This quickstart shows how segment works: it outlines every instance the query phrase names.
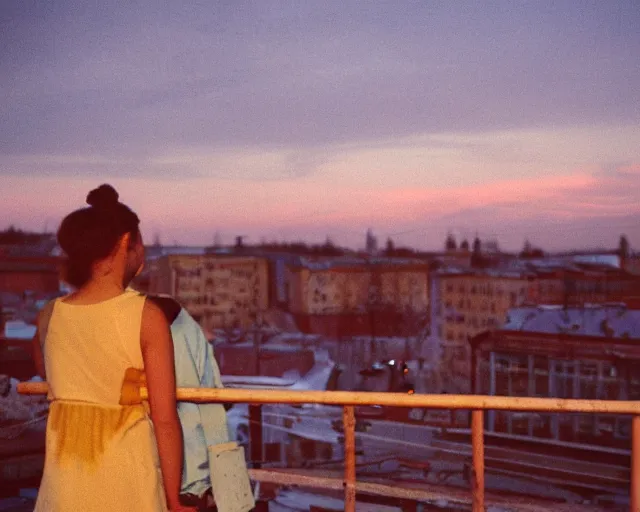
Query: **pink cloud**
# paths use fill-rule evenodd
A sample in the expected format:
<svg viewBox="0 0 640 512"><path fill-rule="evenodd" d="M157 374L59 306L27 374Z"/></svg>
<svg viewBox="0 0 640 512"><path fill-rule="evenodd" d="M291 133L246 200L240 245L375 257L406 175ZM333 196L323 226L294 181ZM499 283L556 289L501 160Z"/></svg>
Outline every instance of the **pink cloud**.
<svg viewBox="0 0 640 512"><path fill-rule="evenodd" d="M421 187L345 186L314 179L285 182L252 183L235 181L195 180L156 182L139 179L112 180L124 201L132 206L141 217L147 238L158 231L166 242L210 243L214 232L220 231L230 237L236 234L249 234L254 240L263 236L273 239L333 236L342 243L360 242L367 227L372 227L380 234L419 229L432 229L436 239L451 226L462 226L470 232L479 229L500 232L503 227L518 222L544 229L561 241L566 236L553 233L555 223L587 222L595 217L603 221L640 213L640 190L637 186L640 164L633 163L605 172L597 168L582 168L566 175L551 175L533 178L505 180L482 184L451 187ZM0 210L5 222L40 230L46 222L52 230L66 213L82 205L87 191L101 182L94 179L35 179L25 176L7 179L4 184L5 195L19 200L6 201ZM583 225L580 232L588 235Z"/></svg>
<svg viewBox="0 0 640 512"><path fill-rule="evenodd" d="M343 221L372 218L387 224L420 217L425 219L452 214L465 210L483 208L497 209L512 217L525 217L545 213L562 218L628 214L634 211L640 211L640 190L634 185L640 170L640 165L633 165L621 169L612 175L607 176L588 170L579 171L563 176L551 176L494 182L489 184L442 188L401 188L371 191L353 191L353 199L358 202L358 207L354 212L353 201L346 205L336 214L327 216L324 220ZM364 200L370 195L370 201Z"/></svg>

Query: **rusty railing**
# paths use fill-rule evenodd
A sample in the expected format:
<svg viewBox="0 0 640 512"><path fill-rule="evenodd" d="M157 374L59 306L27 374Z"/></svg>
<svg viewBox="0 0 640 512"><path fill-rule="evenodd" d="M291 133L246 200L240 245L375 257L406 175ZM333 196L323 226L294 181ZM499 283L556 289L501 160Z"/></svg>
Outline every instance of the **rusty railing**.
<svg viewBox="0 0 640 512"><path fill-rule="evenodd" d="M366 482L356 483L355 430L355 406L376 406L440 409L470 410L473 475L471 479L472 505L473 512L485 512L484 457L484 410L531 411L555 413L615 414L632 416L630 508L631 512L640 512L640 402L544 398L471 395L426 395L414 394L332 391L306 391L227 389L183 388L177 390L177 400L200 403L295 404L317 404L343 406L345 467L343 480L302 476L293 479L291 474L276 479L271 472L258 469L251 470L252 480L337 490L344 489L345 512L355 512L356 491L407 499L412 497L419 498L419 493L413 492L404 493L395 487ZM20 383L17 391L26 394L45 394L48 388L46 383ZM140 392L145 399L147 391L143 388Z"/></svg>

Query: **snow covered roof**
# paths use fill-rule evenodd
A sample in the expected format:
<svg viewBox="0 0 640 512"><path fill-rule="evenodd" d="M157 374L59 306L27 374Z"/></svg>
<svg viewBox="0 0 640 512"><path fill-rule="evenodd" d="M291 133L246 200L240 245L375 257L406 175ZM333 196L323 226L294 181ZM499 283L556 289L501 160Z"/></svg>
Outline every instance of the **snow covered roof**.
<svg viewBox="0 0 640 512"><path fill-rule="evenodd" d="M16 339L31 340L35 334L36 330L36 326L28 324L20 320L13 320L11 321L7 321L5 325L4 334L5 338L10 339Z"/></svg>
<svg viewBox="0 0 640 512"><path fill-rule="evenodd" d="M408 265L423 265L427 266L428 262L422 259L412 258L402 258L375 256L365 258L356 256L344 256L346 257L317 259L301 257L294 265L311 270L326 270L334 268L375 265L399 266Z"/></svg>
<svg viewBox="0 0 640 512"><path fill-rule="evenodd" d="M502 268L472 269L452 266L448 266L435 272L435 275L442 277L469 276L479 276L510 278L518 279L519 278L525 278L528 274L525 268L512 268L508 267Z"/></svg>
<svg viewBox="0 0 640 512"><path fill-rule="evenodd" d="M583 307L577 307L565 309L561 306L536 306L516 308L509 310L506 321L501 330L507 331L519 331L558 334L562 333L583 336L640 339L640 310L627 309L623 304L587 305Z"/></svg>
<svg viewBox="0 0 640 512"><path fill-rule="evenodd" d="M244 376L222 375L221 378L224 386L230 388L260 388L273 389L277 388L290 387L294 385L296 381L295 379L288 379L276 377L254 376Z"/></svg>
<svg viewBox="0 0 640 512"><path fill-rule="evenodd" d="M278 512L303 511L309 510L311 506L320 507L329 510L340 510L344 508L344 501L339 498L324 496L319 493L313 493L295 489L286 489L280 491L271 505L269 510L274 510ZM357 502L357 511L362 512L400 512L401 508L395 506Z"/></svg>
<svg viewBox="0 0 640 512"><path fill-rule="evenodd" d="M157 259L163 256L172 255L203 255L207 253L207 248L203 246L150 246L145 248L146 259L150 260Z"/></svg>
<svg viewBox="0 0 640 512"><path fill-rule="evenodd" d="M573 257L572 260L578 263L588 263L609 266L619 268L621 267L620 256L617 254L581 254Z"/></svg>

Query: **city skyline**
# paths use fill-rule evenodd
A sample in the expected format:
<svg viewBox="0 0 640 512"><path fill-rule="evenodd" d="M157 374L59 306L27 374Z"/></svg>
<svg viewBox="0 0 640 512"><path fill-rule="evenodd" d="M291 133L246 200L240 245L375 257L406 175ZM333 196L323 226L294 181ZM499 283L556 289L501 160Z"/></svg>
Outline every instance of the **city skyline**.
<svg viewBox="0 0 640 512"><path fill-rule="evenodd" d="M9 0L1 5L4 50L0 55L2 139L0 165L4 194L19 201L3 201L0 212L5 223L28 229L53 229L65 213L82 205L87 191L105 181L117 186L122 200L138 212L148 242L158 232L165 243L210 244L218 231L227 244L238 234L250 239L323 241L329 235L337 244L362 247L367 228L372 228L382 245L389 235L396 244L438 250L450 230L462 237L496 238L506 250L519 250L525 238L547 250L616 246L620 234L627 234L632 246L640 237L640 193L635 185L640 175L640 36L637 31L640 11L633 1L604 3L512 2L460 6L442 2L379 2L363 7L354 3L293 4L281 2L237 2L188 7L147 1L115 6L106 1L95 11L78 2L30 6Z"/></svg>

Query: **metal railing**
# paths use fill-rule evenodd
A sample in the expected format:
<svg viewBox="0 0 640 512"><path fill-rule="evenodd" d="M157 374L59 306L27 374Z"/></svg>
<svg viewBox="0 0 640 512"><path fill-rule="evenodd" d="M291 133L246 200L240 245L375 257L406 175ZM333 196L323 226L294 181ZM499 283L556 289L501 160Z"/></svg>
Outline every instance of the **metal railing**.
<svg viewBox="0 0 640 512"><path fill-rule="evenodd" d="M484 416L484 410L529 411L557 413L615 414L632 416L630 508L631 512L640 512L640 402L544 398L471 395L420 395L414 394L332 391L306 391L227 389L183 388L177 390L177 400L200 403L295 404L317 404L343 406L344 446L345 460L343 481L332 478L291 477L291 475L278 479L260 470L251 470L253 480L303 485L328 489L344 489L345 512L355 512L356 490L366 493L379 494L386 492L392 496L404 497L391 486L382 490L383 485L363 482L357 485L356 478L355 406L380 406L434 409L471 410L471 434L473 475L471 479L472 507L474 512L485 512ZM20 383L17 391L26 394L45 394L48 388L46 383ZM141 388L142 399L147 397L147 389ZM414 497L418 497L419 493L413 492Z"/></svg>

